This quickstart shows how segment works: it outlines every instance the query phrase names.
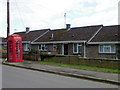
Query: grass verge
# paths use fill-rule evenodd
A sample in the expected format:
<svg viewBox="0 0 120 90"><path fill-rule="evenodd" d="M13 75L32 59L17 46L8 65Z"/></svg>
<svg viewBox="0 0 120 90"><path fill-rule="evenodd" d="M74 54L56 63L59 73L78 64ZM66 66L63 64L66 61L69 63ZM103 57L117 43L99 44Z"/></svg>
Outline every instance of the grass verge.
<svg viewBox="0 0 120 90"><path fill-rule="evenodd" d="M80 65L66 64L59 63L49 62L42 61L42 62L39 63L42 64L50 65L59 66L72 68L82 69L87 70L99 71L103 72L116 73L120 74L120 70L118 69L104 68L92 66Z"/></svg>

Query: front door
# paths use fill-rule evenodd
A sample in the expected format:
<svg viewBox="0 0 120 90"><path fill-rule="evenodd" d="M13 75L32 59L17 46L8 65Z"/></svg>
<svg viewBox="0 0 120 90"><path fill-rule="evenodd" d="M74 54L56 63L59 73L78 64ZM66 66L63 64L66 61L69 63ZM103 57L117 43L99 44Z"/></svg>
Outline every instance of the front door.
<svg viewBox="0 0 120 90"><path fill-rule="evenodd" d="M64 55L68 55L68 44L64 44Z"/></svg>

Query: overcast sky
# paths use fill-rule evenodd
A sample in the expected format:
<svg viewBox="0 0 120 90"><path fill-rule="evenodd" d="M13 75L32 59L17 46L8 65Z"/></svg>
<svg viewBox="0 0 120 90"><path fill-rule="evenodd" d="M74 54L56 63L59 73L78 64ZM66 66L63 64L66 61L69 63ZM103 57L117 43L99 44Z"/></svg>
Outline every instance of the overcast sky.
<svg viewBox="0 0 120 90"><path fill-rule="evenodd" d="M92 26L90 25L99 25L103 24L104 26L109 25L117 25L118 23L118 4L119 0L10 0L10 8L11 30L10 32L11 34L15 32L25 31L25 27L30 27L31 30L47 29L48 28L52 29L63 28L65 27L65 22L64 15L66 12L66 23L71 24L71 27ZM7 36L7 28L6 30L7 24L6 20L7 10L7 5L6 7L7 0L0 0L0 12L2 12L0 15L0 36L5 37Z"/></svg>

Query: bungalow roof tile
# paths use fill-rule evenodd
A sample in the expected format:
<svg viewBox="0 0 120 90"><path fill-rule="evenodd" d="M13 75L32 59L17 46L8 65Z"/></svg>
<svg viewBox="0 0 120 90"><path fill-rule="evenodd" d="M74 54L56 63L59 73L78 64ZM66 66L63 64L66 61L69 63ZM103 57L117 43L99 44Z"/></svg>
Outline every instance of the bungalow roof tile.
<svg viewBox="0 0 120 90"><path fill-rule="evenodd" d="M72 41L76 40L74 41L86 40L90 39L95 33L102 25L97 25L95 26L91 26L81 27L71 28L68 32L66 29L52 30L42 37L35 41L36 42L45 42L60 41Z"/></svg>
<svg viewBox="0 0 120 90"><path fill-rule="evenodd" d="M111 26L104 26L101 30L91 41L92 42L113 42L120 41L119 38L119 33L117 32L120 32L120 25L115 25Z"/></svg>
<svg viewBox="0 0 120 90"><path fill-rule="evenodd" d="M47 34L35 41L36 42L48 42L55 41L59 41L61 36L68 31L65 29L58 29L60 30L55 29L57 30L50 30Z"/></svg>
<svg viewBox="0 0 120 90"><path fill-rule="evenodd" d="M118 41L118 26L120 27L119 25L109 26L98 25L94 25L94 26L76 27L72 28L71 29L67 31L66 29L58 29L52 30L48 29L40 30L31 31L27 33L25 32L21 32L15 33L13 34L18 34L22 36L23 41L31 41L36 40L33 42L46 42L61 41L80 41L87 40L87 41L91 39L89 38L92 38L91 42L101 42ZM102 29L96 34L96 33L102 26ZM92 36L94 36L95 34L95 37ZM48 31L50 32L47 32ZM46 32L48 33L45 33Z"/></svg>
<svg viewBox="0 0 120 90"><path fill-rule="evenodd" d="M43 34L47 31L51 29L45 29L43 30L39 30L31 31L27 33L26 32L22 32L14 33L15 34L21 35L22 36L22 40L25 41L33 41L34 40Z"/></svg>
<svg viewBox="0 0 120 90"><path fill-rule="evenodd" d="M70 28L72 29L67 32L69 33L63 34L65 35L61 37L61 40L66 41L72 41L77 40L75 41L82 40L89 40L96 32L102 25L98 25L96 26L90 26L84 27Z"/></svg>

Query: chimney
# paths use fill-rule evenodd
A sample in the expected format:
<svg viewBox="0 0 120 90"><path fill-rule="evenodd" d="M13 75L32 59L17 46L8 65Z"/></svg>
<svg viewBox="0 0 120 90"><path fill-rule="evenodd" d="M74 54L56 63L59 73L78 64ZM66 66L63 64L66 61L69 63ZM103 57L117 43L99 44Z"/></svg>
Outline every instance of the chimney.
<svg viewBox="0 0 120 90"><path fill-rule="evenodd" d="M26 33L30 31L30 28L28 27L26 27Z"/></svg>
<svg viewBox="0 0 120 90"><path fill-rule="evenodd" d="M66 24L66 29L69 30L71 26L71 24Z"/></svg>

